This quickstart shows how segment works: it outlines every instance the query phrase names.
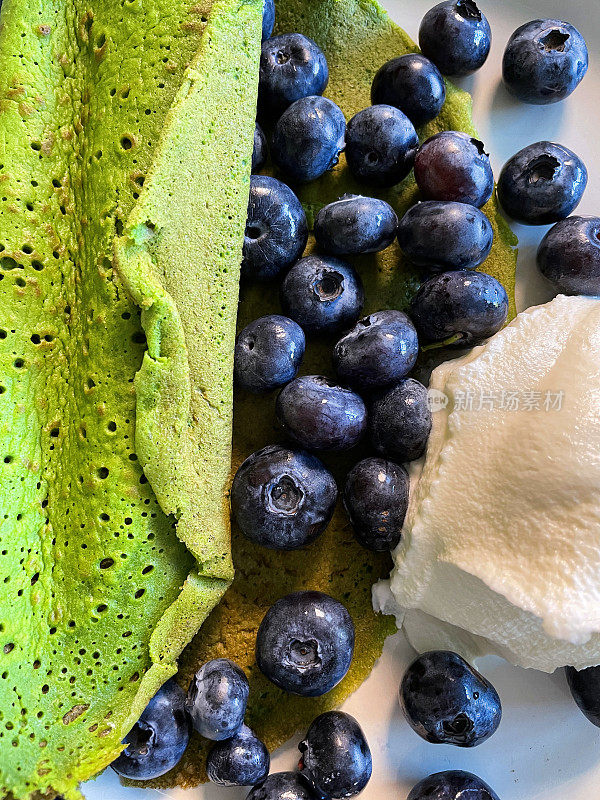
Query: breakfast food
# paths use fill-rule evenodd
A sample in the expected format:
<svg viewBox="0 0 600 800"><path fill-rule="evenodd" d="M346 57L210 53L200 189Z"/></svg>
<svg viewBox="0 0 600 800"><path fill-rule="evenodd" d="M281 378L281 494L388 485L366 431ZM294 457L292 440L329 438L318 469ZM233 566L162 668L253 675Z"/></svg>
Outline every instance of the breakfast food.
<svg viewBox="0 0 600 800"><path fill-rule="evenodd" d="M433 414L433 426L423 463L415 471L419 477L411 496L401 542L394 554L395 565L390 584L376 588L376 597L388 613L394 609L416 650L451 649L468 658L492 651L519 665L551 672L565 663L580 669L600 662L600 620L598 616L598 509L597 368L600 344L600 299L559 296L549 303L523 312L509 325L471 353L434 369L429 389L447 400L447 405Z"/></svg>

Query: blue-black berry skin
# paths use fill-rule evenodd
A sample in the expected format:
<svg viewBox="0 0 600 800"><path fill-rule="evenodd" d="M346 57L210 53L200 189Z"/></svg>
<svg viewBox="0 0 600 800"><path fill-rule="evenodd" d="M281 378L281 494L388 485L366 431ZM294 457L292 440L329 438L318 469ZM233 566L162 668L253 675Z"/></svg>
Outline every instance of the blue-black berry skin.
<svg viewBox="0 0 600 800"><path fill-rule="evenodd" d="M254 543L273 549L284 550L297 549L311 543L325 530L333 514L337 498L337 487L333 477L318 458L304 452L277 446L268 446L248 457L239 468L233 480L231 495L232 512L243 534Z"/></svg>
<svg viewBox="0 0 600 800"><path fill-rule="evenodd" d="M281 285L280 298L282 309L289 317L299 324L308 335L323 335L336 333L354 324L360 315L364 302L364 291L362 282L356 270L347 262L331 256L310 255L297 262L288 272Z"/></svg>
<svg viewBox="0 0 600 800"><path fill-rule="evenodd" d="M327 253L334 255L355 255L378 252L390 246L396 236L398 221L396 213L388 203L379 199L360 195L346 194L340 199L325 206L317 213L314 223L314 235L319 246Z"/></svg>
<svg viewBox="0 0 600 800"><path fill-rule="evenodd" d="M486 215L476 207L459 202L425 201L411 207L402 218L398 226L398 240L401 248L410 261L416 265L434 271L440 271L452 269L473 269L483 263L489 254L493 241L493 230L490 222Z"/></svg>
<svg viewBox="0 0 600 800"><path fill-rule="evenodd" d="M482 67L488 56L491 45L491 31L489 23L473 0L447 0L436 5L425 14L419 28L419 45L424 55L434 62L444 75L455 76L467 75Z"/></svg>
<svg viewBox="0 0 600 800"><path fill-rule="evenodd" d="M267 315L251 322L241 331L236 340L234 359L234 381L238 388L255 393L265 393L281 387L290 381L296 376L305 352L305 336L303 330L296 322L282 315Z"/></svg>
<svg viewBox="0 0 600 800"><path fill-rule="evenodd" d="M490 199L494 185L494 177L489 157L482 142L462 132L452 131L443 131L427 139L419 149L416 156L414 166L416 183L424 200L455 201L481 207Z"/></svg>
<svg viewBox="0 0 600 800"><path fill-rule="evenodd" d="M346 608L338 601L328 595L313 591L291 593L277 601L268 611L259 627L256 643L256 658L258 666L265 676L284 691L307 697L321 696L329 691L341 681L348 671L353 655L355 634L353 622Z"/></svg>
<svg viewBox="0 0 600 800"><path fill-rule="evenodd" d="M570 691L574 700L579 708L589 721L595 726L600 727L600 667L596 666L585 669L579 671L572 667L565 667L565 672Z"/></svg>
<svg viewBox="0 0 600 800"><path fill-rule="evenodd" d="M446 272L433 276L421 285L411 304L410 314L422 340L429 342L440 342L454 337L452 344L459 346L472 346L495 334L505 323L508 312L508 297L505 289L495 278L484 273L458 270Z"/></svg>
<svg viewBox="0 0 600 800"><path fill-rule="evenodd" d="M344 490L344 505L350 518L355 536L362 546L374 552L385 552L393 550L400 542L402 529L408 505L409 493L409 477L404 467L382 458L371 457L360 461L350 472L347 477Z"/></svg>
<svg viewBox="0 0 600 800"><path fill-rule="evenodd" d="M404 673L400 688L400 704L406 718L413 730L428 742L436 744L450 744L461 747L474 747L485 741L497 730L502 714L500 699L493 685L456 653L448 651L431 651L418 656Z"/></svg>
<svg viewBox="0 0 600 800"><path fill-rule="evenodd" d="M383 310L369 315L358 321L355 326L336 343L333 354L333 364L337 374L343 384L350 384L359 391L367 391L388 386L398 381L410 372L417 359L419 347L417 332L413 324L407 315L397 310Z"/></svg>
<svg viewBox="0 0 600 800"><path fill-rule="evenodd" d="M267 777L265 781L253 788L248 795L246 800L320 800L305 780L296 772L287 772L273 773Z"/></svg>
<svg viewBox="0 0 600 800"><path fill-rule="evenodd" d="M524 102L534 104L548 104L560 101L571 94L585 76L588 66L588 51L584 38L576 28L567 22L557 19L537 19L520 26L510 37L504 53L502 66L504 83L511 93Z"/></svg>
<svg viewBox="0 0 600 800"><path fill-rule="evenodd" d="M337 105L327 98L319 96L308 96L294 102L281 116L276 123L271 144L271 155L274 162L289 180L299 183L305 183L315 180L334 167L339 162L339 156L345 145L346 122L343 113Z"/></svg>
<svg viewBox="0 0 600 800"><path fill-rule="evenodd" d="M270 756L266 747L246 725L242 725L238 732L232 738L216 743L208 754L206 767L207 775L210 781L220 786L253 786L265 780L268 776L270 764Z"/></svg>
<svg viewBox="0 0 600 800"><path fill-rule="evenodd" d="M512 218L522 223L534 225L554 223L569 216L579 203L587 185L587 170L582 160L572 151L562 145L546 141L541 141L526 147L514 155L504 166L499 177L497 191L498 199L504 211Z"/></svg>
<svg viewBox="0 0 600 800"><path fill-rule="evenodd" d="M279 115L294 102L310 95L321 95L327 86L329 75L326 58L322 51L313 40L299 33L286 33L270 38L262 43L259 72L259 107L270 114Z"/></svg>
<svg viewBox="0 0 600 800"><path fill-rule="evenodd" d="M436 117L444 106L446 91L444 80L438 68L425 56L415 53L411 53L393 59L385 63L377 72L372 83L371 100L374 105L383 104L395 106L409 118L416 128Z"/></svg>
<svg viewBox="0 0 600 800"><path fill-rule="evenodd" d="M337 385L324 376L311 375L298 377L281 390L276 402L276 416L288 436L305 449L318 452L325 451L342 451L354 447L364 435L367 425L367 413L365 403L359 395L347 388Z"/></svg>
<svg viewBox="0 0 600 800"><path fill-rule="evenodd" d="M220 741L230 738L238 732L243 722L249 694L249 684L244 672L231 660L223 658L208 661L196 672L189 685L186 701L186 708L195 729L201 736L216 741Z"/></svg>
<svg viewBox="0 0 600 800"><path fill-rule="evenodd" d="M312 787L317 795L322 798L348 798L359 794L369 782L372 772L372 761L371 752L365 736L360 726L354 717L342 711L328 711L319 716L311 723L305 738L298 746L301 753L300 766L300 773Z"/></svg>
<svg viewBox="0 0 600 800"><path fill-rule="evenodd" d="M185 709L185 696L182 690L173 680L168 680L149 703L138 721L124 739L125 749L111 765L115 772L126 778L143 781L157 778L163 775L178 764L187 746L189 739L189 722Z"/></svg>
<svg viewBox="0 0 600 800"><path fill-rule="evenodd" d="M269 38L272 34L275 22L275 0L264 0L262 27L262 39L263 41Z"/></svg>
<svg viewBox="0 0 600 800"><path fill-rule="evenodd" d="M308 230L306 217L303 207L295 194L287 185L272 177L263 175L252 175L250 181L250 193L241 267L242 275L246 280L261 281L269 281L278 275L301 257L308 239Z"/></svg>
<svg viewBox="0 0 600 800"><path fill-rule="evenodd" d="M376 451L383 456L399 463L409 462L421 457L425 451L432 425L432 415L429 407L427 390L423 384L411 378L406 378L379 396L372 404L369 417L371 443Z"/></svg>
<svg viewBox="0 0 600 800"><path fill-rule="evenodd" d="M546 234L540 243L537 254L537 264L539 269L546 278L552 282L561 293L571 295L580 294L594 296L600 295L600 217L584 216L572 216L555 224Z"/></svg>
<svg viewBox="0 0 600 800"><path fill-rule="evenodd" d="M467 800L499 800L498 796L489 785L476 775L460 770L449 770L431 775L418 783L408 795L407 800Z"/></svg>
<svg viewBox="0 0 600 800"><path fill-rule="evenodd" d="M391 105L373 105L359 112L347 124L345 157L348 167L356 179L368 184L384 187L393 186L405 178L412 168L418 145L418 138L413 124L403 112Z"/></svg>
<svg viewBox="0 0 600 800"><path fill-rule="evenodd" d="M251 169L252 173L258 173L265 165L267 158L267 142L266 137L259 124L257 123L255 127L254 136L254 143Z"/></svg>

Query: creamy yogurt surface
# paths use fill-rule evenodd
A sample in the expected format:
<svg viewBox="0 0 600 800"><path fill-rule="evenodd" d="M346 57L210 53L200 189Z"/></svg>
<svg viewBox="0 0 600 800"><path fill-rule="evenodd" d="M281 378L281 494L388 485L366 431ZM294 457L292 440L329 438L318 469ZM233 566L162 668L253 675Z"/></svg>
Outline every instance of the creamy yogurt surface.
<svg viewBox="0 0 600 800"><path fill-rule="evenodd" d="M433 427L425 457L413 466L413 487L401 543L394 552L395 565L390 580L374 586L374 607L394 613L417 650L452 648L469 658L492 652L520 665L549 672L568 663L579 668L600 663L600 298L560 296L548 303L525 311L484 345L434 370L430 385L434 402Z"/></svg>

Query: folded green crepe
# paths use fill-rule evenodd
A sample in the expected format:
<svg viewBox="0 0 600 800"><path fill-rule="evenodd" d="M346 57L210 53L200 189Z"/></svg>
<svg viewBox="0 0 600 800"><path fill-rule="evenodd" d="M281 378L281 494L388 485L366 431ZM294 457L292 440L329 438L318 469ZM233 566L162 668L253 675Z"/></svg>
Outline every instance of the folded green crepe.
<svg viewBox="0 0 600 800"><path fill-rule="evenodd" d="M235 660L246 669L252 686L247 721L273 750L297 731L305 730L316 715L339 705L368 675L381 652L386 636L395 631L394 620L373 614L371 602L371 584L390 573L390 559L367 552L356 543L341 503L326 533L311 546L300 551L279 553L250 544L234 528L233 551L236 575L232 586L181 658L179 679L185 687L196 668L207 659L226 656ZM271 604L281 596L298 589L318 589L336 597L347 605L356 626L356 650L350 671L340 685L322 698L298 698L280 691L258 671L253 657L257 627ZM370 104L370 86L375 72L387 59L419 49L374 0L277 0L277 32L299 31L313 38L325 51L331 73L326 95L339 104L347 118ZM365 283L366 313L384 308L405 308L423 276L403 258L397 245L379 254L354 260ZM275 424L274 399L240 394L235 399L233 468L256 449L284 439ZM510 317L514 316L514 285L516 261L516 239L500 215L495 197L483 208L494 226L494 246L482 269L498 278L507 289L511 303ZM355 182L348 173L342 156L339 167L319 180L297 189L309 213L346 192L372 193L372 189ZM446 103L439 117L419 131L421 139L444 129L462 130L474 135L470 96L448 83ZM204 765L209 743L195 737L177 769L149 785L159 788L193 786L205 779ZM262 315L280 311L277 296L278 286L241 286L238 328ZM310 340L302 373L332 375L331 358L332 341ZM400 214L419 197L412 176L400 186L378 195L391 202ZM327 460L342 487L345 473L364 454L353 450L349 455Z"/></svg>
<svg viewBox="0 0 600 800"><path fill-rule="evenodd" d="M120 752L122 739L161 684L175 672L179 654L232 579L227 494L231 446L232 362L240 256L249 187L262 13L262 0L4 0L0 23L0 477L2 512L0 532L0 797L22 799L60 794L71 800L80 796L76 785L100 771Z"/></svg>

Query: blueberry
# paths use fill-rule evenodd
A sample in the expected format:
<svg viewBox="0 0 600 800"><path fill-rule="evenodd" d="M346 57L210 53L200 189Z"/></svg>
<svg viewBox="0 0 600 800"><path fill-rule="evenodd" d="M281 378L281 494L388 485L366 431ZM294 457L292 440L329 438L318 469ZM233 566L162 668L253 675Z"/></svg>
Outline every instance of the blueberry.
<svg viewBox="0 0 600 800"><path fill-rule="evenodd" d="M585 165L577 155L564 146L546 141L542 141L526 147L518 152L504 165L499 178L497 190L498 200L507 214L519 222L536 225L556 222L568 216L579 203L587 184L587 171Z"/></svg>
<svg viewBox="0 0 600 800"><path fill-rule="evenodd" d="M299 774L291 771L271 774L264 782L253 788L247 796L246 800L319 800L314 792Z"/></svg>
<svg viewBox="0 0 600 800"><path fill-rule="evenodd" d="M572 667L565 667L565 672L567 680L572 696L580 710L593 725L600 727L600 667L596 666L585 669L579 671Z"/></svg>
<svg viewBox="0 0 600 800"><path fill-rule="evenodd" d="M384 310L372 314L358 321L356 325L338 341L334 348L333 357L334 368L341 381L356 387L359 391L388 386L402 378L411 370L417 359L419 346L416 329L404 312L393 310Z"/></svg>
<svg viewBox="0 0 600 800"><path fill-rule="evenodd" d="M494 185L494 177L488 154L484 150L483 143L463 132L451 131L443 131L427 139L417 152L414 165L415 177L422 197L427 200L454 201L480 207L486 203L491 196Z"/></svg>
<svg viewBox="0 0 600 800"><path fill-rule="evenodd" d="M237 338L235 348L234 373L235 384L240 388L255 393L269 392L286 384L295 377L304 355L305 347L305 337L302 328L295 322L285 316L277 315L268 315L253 321L242 330Z"/></svg>
<svg viewBox="0 0 600 800"><path fill-rule="evenodd" d="M412 206L401 219L398 228L398 240L401 248L407 257L416 265L438 271L449 269L472 269L478 266L488 257L493 241L493 230L489 219L478 209L471 205L456 202L426 201Z"/></svg>
<svg viewBox="0 0 600 800"><path fill-rule="evenodd" d="M453 76L464 76L476 71L484 64L489 54L491 43L491 32L490 25L473 0L445 0L432 8L424 16L419 29L419 45L424 55L433 61L443 74Z"/></svg>
<svg viewBox="0 0 600 800"><path fill-rule="evenodd" d="M374 105L381 104L394 106L404 113L410 120L417 127L435 118L441 110L446 98L446 90L443 78L437 67L428 59L418 53L411 53L393 59L385 63L377 72L372 83L371 100Z"/></svg>
<svg viewBox="0 0 600 800"><path fill-rule="evenodd" d="M429 408L427 389L419 381L408 378L403 380L376 399L372 405L370 417L370 432L372 445L378 453L400 463L412 461L423 455L432 426L432 416Z"/></svg>
<svg viewBox="0 0 600 800"><path fill-rule="evenodd" d="M207 662L198 669L191 681L186 698L186 708L195 729L200 735L215 741L219 741L230 738L237 733L243 722L249 694L249 683L244 673L231 659L219 658Z"/></svg>
<svg viewBox="0 0 600 800"><path fill-rule="evenodd" d="M317 458L306 453L275 446L268 446L248 457L239 468L234 478L231 493L232 510L238 525L245 536L253 542L273 549L290 550L302 547L315 540L326 528L333 514L337 498L337 488L333 477Z"/></svg>
<svg viewBox="0 0 600 800"><path fill-rule="evenodd" d="M493 277L484 273L459 270L438 274L423 283L413 299L410 313L421 338L431 342L438 342L453 338L453 342L461 346L471 346L493 335L504 325L508 312L508 298L504 287Z"/></svg>
<svg viewBox="0 0 600 800"><path fill-rule="evenodd" d="M318 178L338 163L340 152L344 149L346 125L344 115L337 105L327 98L316 96L309 96L296 101L282 114L275 126L272 140L271 153L274 162L291 180L302 183L311 181Z"/></svg>
<svg viewBox="0 0 600 800"><path fill-rule="evenodd" d="M582 216L574 216L558 222L546 233L539 246L537 254L537 265L544 276L554 284L561 293L600 296L600 217Z"/></svg>
<svg viewBox="0 0 600 800"><path fill-rule="evenodd" d="M499 800L498 795L481 779L475 775L461 770L449 770L444 772L433 774L419 782L409 793L407 800L466 800L467 796L471 800Z"/></svg>
<svg viewBox="0 0 600 800"><path fill-rule="evenodd" d="M314 220L314 235L319 246L325 251L334 255L355 255L380 251L391 245L396 235L398 220L396 213L388 203L380 199L359 195L347 194L338 200L328 204L319 210Z"/></svg>
<svg viewBox="0 0 600 800"><path fill-rule="evenodd" d="M296 101L302 98L313 95L321 95L327 86L329 74L326 59L322 51L314 41L299 33L286 33L269 39L262 44L259 72L259 104L261 108L270 113L278 115Z"/></svg>
<svg viewBox="0 0 600 800"><path fill-rule="evenodd" d="M401 532L408 505L409 491L409 477L404 467L380 458L366 458L358 463L348 474L344 490L344 505L350 518L356 538L362 546L374 552L384 552L392 550L398 545L401 539Z"/></svg>
<svg viewBox="0 0 600 800"><path fill-rule="evenodd" d="M328 711L317 717L310 726L304 740L298 745L301 755L299 768L301 774L312 787L317 795L322 798L347 798L355 796L365 788L372 774L372 763L371 752L363 731L354 717L342 711Z"/></svg>
<svg viewBox="0 0 600 800"><path fill-rule="evenodd" d="M269 773L270 761L269 753L266 747L246 725L242 725L238 731L232 738L218 742L214 745L208 754L206 768L209 780L221 786L253 786L265 780Z"/></svg>
<svg viewBox="0 0 600 800"><path fill-rule="evenodd" d="M311 335L336 333L355 323L360 314L364 301L364 292L362 282L358 274L350 264L334 257L312 255L298 261L289 271L283 281L280 292L280 299L283 311L300 325L306 333Z"/></svg>
<svg viewBox="0 0 600 800"><path fill-rule="evenodd" d="M418 656L404 673L400 688L400 704L406 718L413 730L428 742L436 744L450 744L462 747L474 747L486 740L496 731L501 719L501 708L500 699L493 685L456 653L448 651L431 651Z"/></svg>
<svg viewBox="0 0 600 800"><path fill-rule="evenodd" d="M253 150L251 171L254 173L260 172L266 162L267 156L267 142L266 137L258 122L255 127L254 136L254 146Z"/></svg>
<svg viewBox="0 0 600 800"><path fill-rule="evenodd" d="M252 174L250 181L250 197L243 249L242 276L247 279L266 281L275 277L283 270L300 258L308 241L308 231L305 213L300 201L288 186L272 177Z"/></svg>
<svg viewBox="0 0 600 800"><path fill-rule="evenodd" d="M263 41L267 39L271 36L274 26L275 20L275 0L264 0L262 27L262 39Z"/></svg>
<svg viewBox="0 0 600 800"><path fill-rule="evenodd" d="M144 710L139 720L123 740L127 746L111 765L117 774L133 780L150 780L160 777L178 764L187 746L189 738L189 724L185 709L185 695L174 680L168 680L156 694Z"/></svg>
<svg viewBox="0 0 600 800"><path fill-rule="evenodd" d="M290 594L278 600L268 611L262 621L258 631L256 643L256 658L258 666L265 676L284 691L307 697L321 696L338 684L347 673L352 659L355 635L353 622L347 610L340 602L325 594L314 591L302 591Z"/></svg>
<svg viewBox="0 0 600 800"><path fill-rule="evenodd" d="M572 93L586 74L588 63L588 52L584 38L578 30L568 23L557 19L536 19L519 27L510 37L504 53L502 66L505 85L511 93L524 102L534 104L547 104L560 101Z"/></svg>
<svg viewBox="0 0 600 800"><path fill-rule="evenodd" d="M314 451L340 451L349 449L358 443L366 430L367 422L367 414L365 405L359 395L349 389L336 385L325 377L314 375L298 377L281 390L276 402L276 414L278 420L288 435L296 442L306 449Z"/></svg>
<svg viewBox="0 0 600 800"><path fill-rule="evenodd" d="M347 164L352 174L360 181L378 186L388 187L397 184L406 177L411 170L418 145L418 138L413 124L403 112L391 105L374 105L357 113L349 122L347 127L345 152Z"/></svg>

